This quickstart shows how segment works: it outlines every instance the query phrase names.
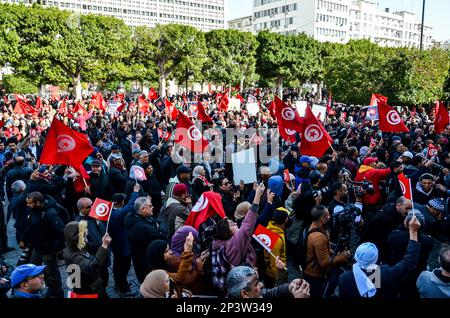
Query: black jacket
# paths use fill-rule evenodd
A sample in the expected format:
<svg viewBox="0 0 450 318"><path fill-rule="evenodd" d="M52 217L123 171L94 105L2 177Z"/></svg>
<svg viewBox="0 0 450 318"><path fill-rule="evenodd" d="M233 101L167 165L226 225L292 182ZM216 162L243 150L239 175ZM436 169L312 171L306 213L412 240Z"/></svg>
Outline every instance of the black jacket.
<svg viewBox="0 0 450 318"><path fill-rule="evenodd" d="M399 285L407 278L409 274L415 270L419 259L420 243L415 241L409 240L406 253L401 261L394 266L382 265L380 267L380 288L378 288L375 298L387 299L396 298ZM341 298L361 298L355 280L353 272L349 271L342 274L339 278L339 294Z"/></svg>
<svg viewBox="0 0 450 318"><path fill-rule="evenodd" d="M386 204L378 213L377 212L370 222L366 224L363 230L361 238L361 242L372 242L377 246L379 254L379 261L386 261L389 248L388 241L388 237L389 233L403 223L404 217L396 211L395 203Z"/></svg>
<svg viewBox="0 0 450 318"><path fill-rule="evenodd" d="M155 218L151 217L145 218L136 213L131 213L125 216L124 223L125 226L128 230L128 240L130 245L130 249L133 255L140 257L144 257L147 248L150 243L154 240L161 239L165 240L166 238L165 234L159 229L159 226Z"/></svg>
<svg viewBox="0 0 450 318"><path fill-rule="evenodd" d="M112 191L110 179L108 175L103 172L99 175L92 173L90 173L90 178L91 188L90 187L92 199L93 198L100 198L106 200L110 200L112 195Z"/></svg>
<svg viewBox="0 0 450 318"><path fill-rule="evenodd" d="M26 190L27 193L35 192L36 191L40 192L44 195L49 195L57 199L60 199L61 195L60 194L62 190L65 186L66 185L66 181L62 178L58 178L48 182L45 180L28 180Z"/></svg>
<svg viewBox="0 0 450 318"><path fill-rule="evenodd" d="M29 214L29 209L26 204L26 193L21 193L23 194L18 194L14 195L8 206L7 222L12 215L15 220L14 226L16 230L16 238L20 238L22 234L26 227L26 221Z"/></svg>
<svg viewBox="0 0 450 318"><path fill-rule="evenodd" d="M57 202L51 197L47 197L43 210L32 210L27 219L27 224L21 239L26 245L30 245L40 253L43 254L50 254L59 252L64 248L65 244L64 231L65 225L58 213L55 207Z"/></svg>
<svg viewBox="0 0 450 318"><path fill-rule="evenodd" d="M125 193L126 185L128 179L128 175L126 170L119 170L118 168L114 167L110 167L109 172L109 177L112 188L112 193Z"/></svg>
<svg viewBox="0 0 450 318"><path fill-rule="evenodd" d="M12 197L11 184L20 179L26 183L29 179L33 171L31 168L22 166L20 167L15 167L10 170L6 173L5 179L6 185L6 193L9 199L10 198Z"/></svg>

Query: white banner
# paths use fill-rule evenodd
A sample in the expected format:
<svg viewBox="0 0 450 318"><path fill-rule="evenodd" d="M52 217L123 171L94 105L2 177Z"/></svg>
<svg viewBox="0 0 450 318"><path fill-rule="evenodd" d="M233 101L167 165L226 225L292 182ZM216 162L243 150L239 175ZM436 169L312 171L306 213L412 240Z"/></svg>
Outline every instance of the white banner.
<svg viewBox="0 0 450 318"><path fill-rule="evenodd" d="M240 109L241 101L239 99L235 98L230 98L229 101L228 110L231 111L239 111Z"/></svg>
<svg viewBox="0 0 450 318"><path fill-rule="evenodd" d="M249 116L256 116L259 111L259 107L257 103L251 103L246 105L248 112Z"/></svg>
<svg viewBox="0 0 450 318"><path fill-rule="evenodd" d="M305 101L295 101L295 106L298 112L300 117L304 117L305 115L307 104L307 102Z"/></svg>
<svg viewBox="0 0 450 318"><path fill-rule="evenodd" d="M232 159L234 182L235 185L239 185L240 181L243 180L245 184L253 183L257 181L256 168L256 164L254 148L250 148L250 149L236 153L232 154L231 160Z"/></svg>
<svg viewBox="0 0 450 318"><path fill-rule="evenodd" d="M312 112L315 116L315 117L320 119L323 123L325 121L326 117L326 113L327 107L325 106L314 104L313 104L312 108Z"/></svg>

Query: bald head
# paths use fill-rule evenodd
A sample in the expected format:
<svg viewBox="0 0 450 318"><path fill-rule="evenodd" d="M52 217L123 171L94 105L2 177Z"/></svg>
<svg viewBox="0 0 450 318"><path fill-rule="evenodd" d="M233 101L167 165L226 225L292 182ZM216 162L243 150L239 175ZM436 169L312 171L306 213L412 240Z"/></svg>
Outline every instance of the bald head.
<svg viewBox="0 0 450 318"><path fill-rule="evenodd" d="M92 206L92 200L88 198L84 197L82 198L80 198L77 202L77 208L80 214L84 216L88 216L91 208Z"/></svg>

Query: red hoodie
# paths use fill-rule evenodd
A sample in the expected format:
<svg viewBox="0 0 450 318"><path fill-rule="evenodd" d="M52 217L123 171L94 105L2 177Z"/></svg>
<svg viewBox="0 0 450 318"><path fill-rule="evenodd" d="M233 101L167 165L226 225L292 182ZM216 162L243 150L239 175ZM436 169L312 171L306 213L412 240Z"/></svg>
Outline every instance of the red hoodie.
<svg viewBox="0 0 450 318"><path fill-rule="evenodd" d="M366 194L362 197L362 203L369 205L376 205L381 203L382 198L380 189L379 185L380 181L381 181L387 178L391 171L389 168L385 169L376 169L365 165L362 165L359 169L355 181L360 181L358 182L364 181L364 177L368 181L372 182L374 187L374 192Z"/></svg>

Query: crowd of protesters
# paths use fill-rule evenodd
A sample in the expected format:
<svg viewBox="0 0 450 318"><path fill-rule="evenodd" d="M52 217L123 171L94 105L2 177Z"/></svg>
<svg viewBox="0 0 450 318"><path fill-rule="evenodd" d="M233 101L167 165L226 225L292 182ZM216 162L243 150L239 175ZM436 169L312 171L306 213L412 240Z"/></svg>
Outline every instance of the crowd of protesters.
<svg viewBox="0 0 450 318"><path fill-rule="evenodd" d="M361 107L335 104L330 108L323 124L335 142L321 158L301 154L301 136L297 133L295 142L287 142L277 136L277 121L268 109L274 93L268 89L241 92L242 104L239 110L219 111L216 106L222 98L215 93L170 97L171 103L195 121L196 113L192 101L201 100L213 122L202 123L203 131L232 129L237 137L217 143L218 134L204 132L210 143L207 152L182 158L174 142L176 121L152 100L144 113L132 96L109 97L121 106L110 111L96 107L89 96L76 103L73 96L55 96L39 100L37 112L15 112L18 99L36 107L36 97L6 97L0 101L0 193L5 213L0 213L0 256L11 251L14 240L23 251L16 264L0 263L0 297L30 298L49 297L66 297L63 290L67 287L75 294L104 298L108 296L106 289L111 279L121 297L170 298L211 296L235 298L353 298L366 297L387 298L450 297L450 200L450 126L441 134L434 133L434 109L404 107L399 112L409 129L408 133L381 133L376 121L366 119ZM87 136L94 150L82 164L90 176L81 190L74 185L80 174L71 166L38 164L53 117ZM271 156L268 162L257 161L257 182L248 185L234 178L230 154L252 147ZM203 194L210 191L220 194L225 217L211 216L197 228L185 225L186 219ZM96 197L114 203L106 233L106 223L88 216ZM257 225L263 225L280 238L270 253L251 237ZM58 268L58 261L64 259L68 271L76 264L81 272L80 284L66 287ZM286 90L281 98L294 109L296 100L323 103L313 95L301 95L295 90ZM411 179L413 201L404 197L398 178L401 172ZM259 104L260 112L251 117L244 104L249 96ZM133 165L142 166L147 180L139 181L129 175ZM133 271L140 285L139 294L133 293L127 277ZM8 237L7 225L14 221L15 237ZM259 129L255 137L240 132L250 128ZM431 158L427 156L430 145L434 145L438 153ZM223 160L213 161L219 155Z"/></svg>

